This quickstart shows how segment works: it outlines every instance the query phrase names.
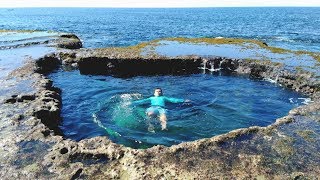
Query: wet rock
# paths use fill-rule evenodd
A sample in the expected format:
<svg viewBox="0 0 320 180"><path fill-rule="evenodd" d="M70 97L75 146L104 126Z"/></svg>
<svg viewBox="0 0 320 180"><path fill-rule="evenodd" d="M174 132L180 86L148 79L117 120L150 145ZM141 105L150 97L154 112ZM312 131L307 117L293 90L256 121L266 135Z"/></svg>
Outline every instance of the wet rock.
<svg viewBox="0 0 320 180"><path fill-rule="evenodd" d="M15 121L19 121L23 119L24 117L24 115L20 114L15 114L13 118L11 118Z"/></svg>
<svg viewBox="0 0 320 180"><path fill-rule="evenodd" d="M263 78L262 73L266 71L266 66L261 65L257 64L253 64L251 68L250 77L255 78L260 78L261 80L262 76Z"/></svg>
<svg viewBox="0 0 320 180"><path fill-rule="evenodd" d="M57 134L62 134L58 126L60 122L61 118L61 97L59 93L59 92L54 91L50 90L43 90L38 94L36 99L35 106L33 113L33 115L37 118L41 119L42 124L43 123Z"/></svg>
<svg viewBox="0 0 320 180"><path fill-rule="evenodd" d="M17 99L15 98L10 98L6 100L5 99L5 103L13 103L17 102Z"/></svg>
<svg viewBox="0 0 320 180"><path fill-rule="evenodd" d="M41 122L51 129L55 131L57 135L58 134L62 134L61 133L59 129L58 125L60 121L60 109L55 107L51 108L43 107L42 108L36 109L34 113L34 116L42 120L41 121Z"/></svg>
<svg viewBox="0 0 320 180"><path fill-rule="evenodd" d="M77 62L78 60L76 54L78 53L71 51L67 52L60 52L58 55L63 64L69 65Z"/></svg>
<svg viewBox="0 0 320 180"><path fill-rule="evenodd" d="M58 59L54 53L52 54L50 54L36 60L37 68L36 72L43 74L45 74L49 73L57 68L61 63L59 59Z"/></svg>
<svg viewBox="0 0 320 180"><path fill-rule="evenodd" d="M79 38L74 34L64 34L59 37L66 38L79 39Z"/></svg>
<svg viewBox="0 0 320 180"><path fill-rule="evenodd" d="M14 95L10 98L6 100L5 99L5 103L13 103L27 101L31 101L35 99L35 95L33 94L26 94L22 95Z"/></svg>
<svg viewBox="0 0 320 180"><path fill-rule="evenodd" d="M27 94L25 95L21 95L20 99L23 101L25 100L30 101L35 100L35 95L33 94Z"/></svg>
<svg viewBox="0 0 320 180"><path fill-rule="evenodd" d="M63 34L65 35L61 35L57 42L57 46L61 48L72 49L77 49L82 48L82 43L81 41L76 35L72 34Z"/></svg>
<svg viewBox="0 0 320 180"><path fill-rule="evenodd" d="M38 79L38 81L34 83L34 85L36 88L47 89L51 88L53 83L51 80L43 77L42 77Z"/></svg>

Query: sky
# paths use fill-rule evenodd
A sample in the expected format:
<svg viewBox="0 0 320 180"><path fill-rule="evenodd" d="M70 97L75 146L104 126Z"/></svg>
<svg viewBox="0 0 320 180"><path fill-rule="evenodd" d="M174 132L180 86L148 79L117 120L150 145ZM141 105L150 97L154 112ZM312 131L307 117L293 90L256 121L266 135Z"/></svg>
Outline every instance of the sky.
<svg viewBox="0 0 320 180"><path fill-rule="evenodd" d="M0 7L63 7L133 7L131 8L142 7L154 8L161 7L245 7L278 6L303 6L320 7L320 0L0 0Z"/></svg>

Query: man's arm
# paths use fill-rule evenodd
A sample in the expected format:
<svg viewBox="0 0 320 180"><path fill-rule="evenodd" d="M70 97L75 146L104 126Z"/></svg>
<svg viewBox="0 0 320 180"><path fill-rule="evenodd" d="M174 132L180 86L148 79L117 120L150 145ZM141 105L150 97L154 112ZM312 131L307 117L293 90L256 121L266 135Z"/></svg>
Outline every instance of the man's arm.
<svg viewBox="0 0 320 180"><path fill-rule="evenodd" d="M146 98L146 99L137 100L132 102L132 105L139 105L144 104L148 102L150 102L150 98Z"/></svg>
<svg viewBox="0 0 320 180"><path fill-rule="evenodd" d="M165 100L172 103L182 103L186 101L184 99L174 98L165 97Z"/></svg>

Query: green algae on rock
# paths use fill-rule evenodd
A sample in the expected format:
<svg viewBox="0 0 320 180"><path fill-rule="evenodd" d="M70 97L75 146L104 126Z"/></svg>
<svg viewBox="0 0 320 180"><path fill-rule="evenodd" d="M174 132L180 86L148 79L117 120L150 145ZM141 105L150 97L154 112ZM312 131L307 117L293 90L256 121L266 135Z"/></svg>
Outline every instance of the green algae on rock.
<svg viewBox="0 0 320 180"><path fill-rule="evenodd" d="M310 130L299 130L301 131L297 131L297 134L306 140L310 142L315 142L315 139L314 139L316 136L317 135L314 131Z"/></svg>

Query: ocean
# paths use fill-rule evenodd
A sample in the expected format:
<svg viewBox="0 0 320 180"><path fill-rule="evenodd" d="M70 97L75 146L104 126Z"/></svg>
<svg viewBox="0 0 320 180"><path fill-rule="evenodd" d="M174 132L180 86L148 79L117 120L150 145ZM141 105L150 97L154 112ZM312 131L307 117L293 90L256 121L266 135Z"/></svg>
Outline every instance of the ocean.
<svg viewBox="0 0 320 180"><path fill-rule="evenodd" d="M0 9L0 29L21 30L39 30L76 33L84 43L84 48L97 48L115 46L128 46L155 39L169 37L224 37L239 38L258 39L264 41L269 45L294 50L304 50L320 52L320 8L301 7L289 8L271 8L266 7L262 8L171 8L165 9L161 8L149 9L139 8L135 9L125 8L22 8L8 9L4 8Z"/></svg>

